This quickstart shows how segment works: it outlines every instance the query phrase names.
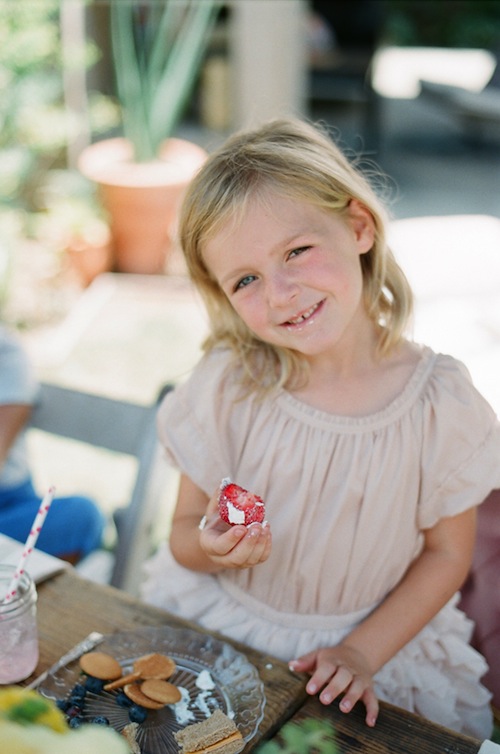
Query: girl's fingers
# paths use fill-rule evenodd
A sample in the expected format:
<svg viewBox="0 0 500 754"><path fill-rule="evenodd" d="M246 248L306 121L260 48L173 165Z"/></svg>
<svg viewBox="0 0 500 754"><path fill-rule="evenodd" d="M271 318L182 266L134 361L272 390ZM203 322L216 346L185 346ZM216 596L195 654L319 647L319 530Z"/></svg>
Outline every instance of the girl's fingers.
<svg viewBox="0 0 500 754"><path fill-rule="evenodd" d="M333 686L334 680L338 671L338 667L331 663L324 662L316 668L306 686L306 691L310 694L316 694L321 692L320 701L326 704L330 703L334 699L333 690ZM336 693L338 694L342 689L341 687ZM331 689L327 690L330 685Z"/></svg>
<svg viewBox="0 0 500 754"><path fill-rule="evenodd" d="M266 559L269 553L271 544L271 535L269 527L258 524L251 524L247 530L246 539L249 545L251 545L251 552L249 552L248 559L249 564L252 565L262 562Z"/></svg>
<svg viewBox="0 0 500 754"><path fill-rule="evenodd" d="M317 654L315 650L311 652L289 661L289 669L293 672L304 672L311 671L315 667Z"/></svg>
<svg viewBox="0 0 500 754"><path fill-rule="evenodd" d="M365 692L362 698L366 708L366 715L365 720L368 726L373 727L375 724L378 717L379 709L379 703L373 688L369 687Z"/></svg>
<svg viewBox="0 0 500 754"><path fill-rule="evenodd" d="M264 527L259 524L254 524L246 529L245 535L240 541L234 553L238 560L240 567L249 567L262 562L269 550L270 546L270 531L268 527Z"/></svg>
<svg viewBox="0 0 500 754"><path fill-rule="evenodd" d="M268 526L264 527L258 524L247 527L239 525L235 526L222 525L226 528L222 530L215 524L205 527L201 533L200 540L203 548L208 555L226 567L241 568L250 567L264 561L268 557L271 546L271 533Z"/></svg>
<svg viewBox="0 0 500 754"><path fill-rule="evenodd" d="M335 671L321 692L319 698L323 704L329 704L343 692L350 688L353 682L353 674L346 666L340 666Z"/></svg>
<svg viewBox="0 0 500 754"><path fill-rule="evenodd" d="M342 712L349 712L359 700L363 697L367 690L366 681L361 677L354 677L347 689L345 694L339 705Z"/></svg>

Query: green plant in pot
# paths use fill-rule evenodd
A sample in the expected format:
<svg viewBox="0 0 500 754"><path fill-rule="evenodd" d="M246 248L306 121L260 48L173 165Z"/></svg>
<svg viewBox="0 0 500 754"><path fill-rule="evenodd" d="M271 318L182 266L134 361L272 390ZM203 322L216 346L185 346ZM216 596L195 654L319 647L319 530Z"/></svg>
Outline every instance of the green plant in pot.
<svg viewBox="0 0 500 754"><path fill-rule="evenodd" d="M118 96L122 114L124 136L95 143L81 153L79 164L81 172L99 185L102 200L109 217L116 270L124 272L141 273L162 273L171 248L173 230L178 208L187 185L206 158L206 152L196 144L173 136L183 115L196 81L221 5L221 0L146 0L139 2L124 0L110 0L110 25L112 52Z"/></svg>

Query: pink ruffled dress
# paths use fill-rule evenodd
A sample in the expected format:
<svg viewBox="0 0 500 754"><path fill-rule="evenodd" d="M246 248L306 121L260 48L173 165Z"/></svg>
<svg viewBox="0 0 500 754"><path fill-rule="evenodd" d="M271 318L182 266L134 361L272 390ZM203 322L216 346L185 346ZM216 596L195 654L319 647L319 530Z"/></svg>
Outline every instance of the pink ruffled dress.
<svg viewBox="0 0 500 754"><path fill-rule="evenodd" d="M225 350L215 350L204 357L188 380L165 398L158 415L160 437L170 461L210 496L225 475L264 498L273 536L273 551L268 561L249 570L231 570L215 576L188 571L174 561L166 544L146 565L143 599L287 661L318 647L336 645L383 600L401 579L422 548L422 530L433 526L440 518L452 516L480 503L500 482L500 425L491 407L475 389L463 364L422 346L420 362L400 395L382 411L360 418L331 415L303 403L283 389L265 401L254 398L237 401L238 387ZM487 668L484 659L468 645L472 629L471 621L456 607L457 594L423 630L377 673L375 680L378 697L449 727L483 739L491 735L490 693L479 683Z"/></svg>

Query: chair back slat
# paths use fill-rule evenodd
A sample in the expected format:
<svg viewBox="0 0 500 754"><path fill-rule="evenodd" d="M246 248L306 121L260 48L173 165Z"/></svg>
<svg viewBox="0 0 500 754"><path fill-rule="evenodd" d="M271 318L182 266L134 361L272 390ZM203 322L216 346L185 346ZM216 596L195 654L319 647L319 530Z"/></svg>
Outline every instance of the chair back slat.
<svg viewBox="0 0 500 754"><path fill-rule="evenodd" d="M41 382L39 395L31 417L30 426L42 432L73 440L121 454L136 457L138 461L136 476L129 501L117 517L117 542L111 584L137 594L142 562L150 553L152 528L159 501L159 491L158 476L161 457L156 432L156 412L159 400L173 387L169 384L163 387L154 403L145 405L124 401L48 383Z"/></svg>

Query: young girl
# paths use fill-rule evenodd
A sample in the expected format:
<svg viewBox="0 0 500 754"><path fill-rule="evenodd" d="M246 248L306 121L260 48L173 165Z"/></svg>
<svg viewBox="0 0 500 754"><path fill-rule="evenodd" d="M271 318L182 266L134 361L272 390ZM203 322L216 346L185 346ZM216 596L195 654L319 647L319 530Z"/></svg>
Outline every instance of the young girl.
<svg viewBox="0 0 500 754"><path fill-rule="evenodd" d="M475 534L475 508L500 481L500 428L493 410L475 390L463 364L404 338L413 303L408 283L386 244L384 210L367 180L345 158L327 136L301 121L277 121L235 136L207 161L191 186L184 203L180 227L182 244L191 276L206 301L211 329L204 356L190 378L165 399L159 414L159 433L171 460L182 472L170 540L151 561L143 594L147 600L289 662L292 670L310 673L307 690L327 705L338 697L343 712L363 701L368 725L375 725L380 698L482 739L491 735L489 693L478 682L487 669L483 658L468 645L471 623L456 607L457 593L469 569ZM217 515L217 492L221 479L226 476L265 499L267 524L227 526Z"/></svg>

